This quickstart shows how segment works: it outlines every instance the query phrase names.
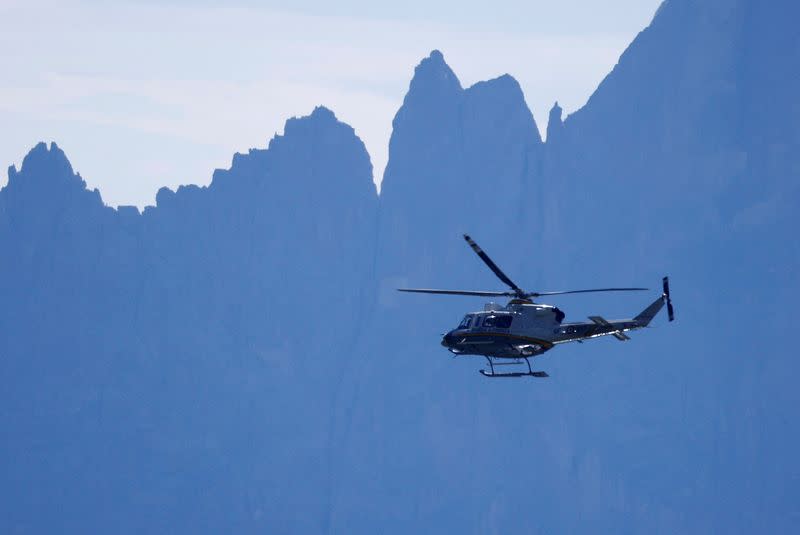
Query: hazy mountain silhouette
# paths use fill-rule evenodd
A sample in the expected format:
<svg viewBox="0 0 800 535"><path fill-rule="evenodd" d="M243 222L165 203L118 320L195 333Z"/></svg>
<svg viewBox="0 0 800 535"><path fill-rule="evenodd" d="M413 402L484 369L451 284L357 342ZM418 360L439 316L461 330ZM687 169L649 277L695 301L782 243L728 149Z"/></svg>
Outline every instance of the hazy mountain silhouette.
<svg viewBox="0 0 800 535"><path fill-rule="evenodd" d="M795 27L800 9L790 2L668 0L583 108L566 118L555 104L544 144L517 82L508 74L464 89L438 50L418 64L394 126L380 199L372 183L369 156L354 131L321 106L308 117L291 119L266 148L235 155L229 170L216 170L210 186L160 190L154 208L105 207L98 191L89 191L57 145L36 145L0 192L0 327L2 526L8 532L472 532L790 532L796 525L798 425L793 412L800 398L793 383L798 367L790 341L800 255L794 235L800 167L800 44ZM488 381L478 375L479 360L451 359L439 345L439 334L453 326L463 312L482 307L480 299L398 295L393 288L404 285L481 289L502 287L459 238L470 232L518 285L533 290L644 284L658 290L661 274L671 274L678 321L666 327L662 318L627 344L606 340L556 349L535 363L553 376L545 381ZM596 312L613 318L635 313L654 297L650 295L565 297L557 302L572 319Z"/></svg>
<svg viewBox="0 0 800 535"><path fill-rule="evenodd" d="M2 507L6 525L34 531L220 531L269 527L272 531L321 531L328 505L330 406L348 356L334 350L351 346L362 331L373 292L377 199L366 149L350 127L338 122L330 111L319 107L310 117L288 120L284 135L271 140L269 148L235 156L230 170L216 172L209 188L186 187L158 192L158 204L140 215L133 209L104 208L97 192L87 192L58 147L39 145L27 156L19 172L11 168L9 185L0 193L0 240L9 260L2 265L3 428L7 430L2 448L7 500ZM306 514L299 518L291 504L302 504ZM59 505L59 514L38 514Z"/></svg>
<svg viewBox="0 0 800 535"><path fill-rule="evenodd" d="M793 453L799 443L798 427L788 423L799 398L789 379L799 370L787 338L797 290L798 249L787 232L797 225L800 115L796 101L800 80L792 65L800 65L800 44L794 24L800 9L790 2L717 1L699 2L669 0L627 50L584 108L567 118L555 137L548 137L542 187L553 195L544 220L561 222L543 234L546 249L561 249L556 261L545 266L545 279L561 285L582 276L589 264L595 273L622 274L622 280L655 281L658 269L670 273L684 303L671 337L659 330L635 369L605 359L602 371L583 392L608 392L611 399L626 399L626 406L608 422L609 429L626 428L628 433L608 433L569 423L575 442L592 443L590 458L598 459L606 485L598 493L618 493L625 521L637 526L670 531L792 531L793 499L799 489L787 481L799 469ZM615 531L617 518L607 509L591 513L591 518ZM586 405L584 413L598 422L609 417L608 406ZM619 385L638 385L634 394Z"/></svg>

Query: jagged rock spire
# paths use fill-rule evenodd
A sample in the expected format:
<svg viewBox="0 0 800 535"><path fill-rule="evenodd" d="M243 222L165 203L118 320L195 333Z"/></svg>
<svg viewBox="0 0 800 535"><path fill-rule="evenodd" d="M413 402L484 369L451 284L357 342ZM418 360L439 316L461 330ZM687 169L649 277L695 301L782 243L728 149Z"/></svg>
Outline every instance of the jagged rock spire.
<svg viewBox="0 0 800 535"><path fill-rule="evenodd" d="M556 141L560 136L563 130L562 109L556 101L549 114L547 129L547 142L550 143Z"/></svg>

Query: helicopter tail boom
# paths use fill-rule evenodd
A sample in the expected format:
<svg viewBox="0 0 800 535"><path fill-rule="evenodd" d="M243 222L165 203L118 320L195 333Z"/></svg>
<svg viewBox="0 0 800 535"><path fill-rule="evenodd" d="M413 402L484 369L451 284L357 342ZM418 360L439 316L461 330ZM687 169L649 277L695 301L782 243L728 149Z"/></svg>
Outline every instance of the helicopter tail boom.
<svg viewBox="0 0 800 535"><path fill-rule="evenodd" d="M663 297L660 297L652 303L633 319L639 325L643 327L648 325L661 309L664 305L664 301Z"/></svg>

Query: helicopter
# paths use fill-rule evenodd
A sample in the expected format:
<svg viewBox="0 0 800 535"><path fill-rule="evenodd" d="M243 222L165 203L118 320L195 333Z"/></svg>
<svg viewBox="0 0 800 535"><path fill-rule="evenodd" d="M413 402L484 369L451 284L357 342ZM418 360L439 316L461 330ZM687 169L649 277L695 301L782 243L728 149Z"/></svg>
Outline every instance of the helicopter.
<svg viewBox="0 0 800 535"><path fill-rule="evenodd" d="M534 298L567 294L602 292L644 291L648 288L610 288L541 292L530 292L522 290L503 272L469 235L464 234L464 240L498 278L509 287L510 291L471 291L411 288L399 288L398 291L442 295L454 295L488 297L510 297L509 302L504 306L491 302L486 304L483 311L467 313L457 327L443 335L441 344L456 356L482 356L488 361L489 369L481 369L480 373L486 377L550 377L545 371L532 371L529 359L540 355L561 344L586 340L609 335L622 342L630 340L626 332L646 327L666 303L669 322L674 321L674 309L671 301L668 276L662 279L663 292L659 297L633 318L609 321L601 316L589 316L589 322L572 322L564 323L565 313L556 306L534 302ZM494 369L499 366L520 366L527 363L527 371L500 372Z"/></svg>

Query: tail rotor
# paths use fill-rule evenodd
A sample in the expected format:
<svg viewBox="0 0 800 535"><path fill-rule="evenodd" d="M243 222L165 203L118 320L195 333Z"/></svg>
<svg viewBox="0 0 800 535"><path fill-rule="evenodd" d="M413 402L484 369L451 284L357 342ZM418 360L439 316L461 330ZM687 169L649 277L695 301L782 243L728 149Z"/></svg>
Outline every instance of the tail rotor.
<svg viewBox="0 0 800 535"><path fill-rule="evenodd" d="M667 306L668 318L670 322L674 321L674 309L671 301L669 285L669 277L663 277L663 298L665 301Z"/></svg>

